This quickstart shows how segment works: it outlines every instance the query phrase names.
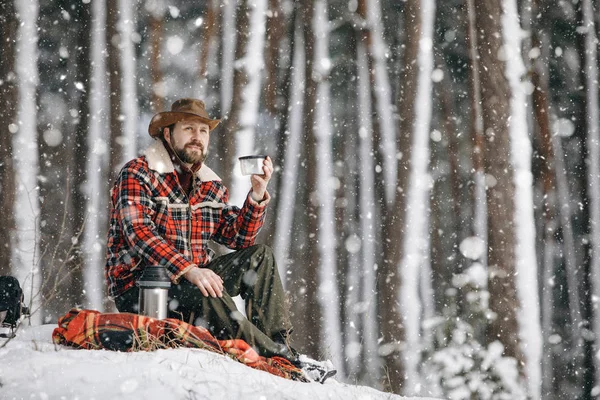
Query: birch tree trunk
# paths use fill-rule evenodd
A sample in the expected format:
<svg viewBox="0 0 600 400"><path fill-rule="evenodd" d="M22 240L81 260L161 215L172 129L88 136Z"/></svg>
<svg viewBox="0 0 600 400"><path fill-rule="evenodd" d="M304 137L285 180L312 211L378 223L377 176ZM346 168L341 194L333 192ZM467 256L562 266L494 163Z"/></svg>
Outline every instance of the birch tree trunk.
<svg viewBox="0 0 600 400"><path fill-rule="evenodd" d="M105 252L104 243L106 235L105 231L108 226L108 195L98 196L98 193L106 194L107 171L106 167L108 163L108 143L105 133L105 128L108 124L108 117L106 111L108 107L108 101L106 68L104 52L106 48L106 34L105 30L106 10L104 2L97 1L92 3L91 74L89 108L90 117L87 139L88 153L86 163L88 180L86 186L88 218L84 235L84 248L86 252L86 260L84 270L84 280L91 290L86 290L86 303L89 308L97 310L104 309L103 300L105 296L103 271L105 260Z"/></svg>
<svg viewBox="0 0 600 400"><path fill-rule="evenodd" d="M136 140L138 132L138 107L136 61L134 45L132 39L137 20L135 13L134 13L137 0L118 0L118 4L120 12L120 18L118 24L118 28L120 40L119 47L121 52L120 63L120 69L122 72L122 116L123 122L122 126L123 132L122 142L123 152L123 161L125 162L134 158L137 156L137 145Z"/></svg>
<svg viewBox="0 0 600 400"><path fill-rule="evenodd" d="M395 197L395 184L397 172L396 147L395 139L396 131L394 124L392 93L389 77L386 56L389 50L384 38L382 27L381 7L378 1L372 0L359 0L357 12L366 24L361 31L361 39L366 47L370 81L372 90L374 143L376 152L381 157L377 157L377 174L376 185L381 185L379 196L383 196L387 205L391 205Z"/></svg>
<svg viewBox="0 0 600 400"><path fill-rule="evenodd" d="M37 42L38 38L36 22L39 10L38 1L20 0L15 3L20 23L17 37L15 69L17 82L19 82L19 103L18 116L19 124L13 136L13 145L16 176L15 219L17 234L13 239L12 268L13 274L19 281L23 288L26 303L30 308L32 315L31 321L35 324L41 323L40 279L39 266L40 255L39 240L40 210L37 179L38 169L37 110L37 91L39 83Z"/></svg>
<svg viewBox="0 0 600 400"><path fill-rule="evenodd" d="M502 0L480 0L475 5L475 14L478 37L477 49L481 62L480 76L481 80L483 126L485 138L485 172L489 177L487 183L488 235L488 256L489 278L488 284L490 295L489 305L495 316L488 329L487 336L488 342L499 341L504 345L504 355L516 359L521 372L524 361L519 339L519 328L516 313L520 306L515 281L516 266L514 216L515 216L513 168L507 155L511 154L509 130L510 105L511 91L505 75L506 65L503 59L498 58L505 44L502 35L497 34L502 31Z"/></svg>
<svg viewBox="0 0 600 400"><path fill-rule="evenodd" d="M304 94L305 71L303 67L305 63L304 46L300 24L296 24L293 43L294 48L292 62L292 72L290 90L290 107L285 111L289 113L288 120L288 126L287 139L285 143L285 155L282 166L281 181L279 188L279 204L276 210L276 219L277 223L273 248L278 265L279 272L285 287L287 287L288 269L291 260L290 253L293 231L294 211L292 205L296 204L298 169L299 171L299 158L302 139L302 117L304 106Z"/></svg>
<svg viewBox="0 0 600 400"><path fill-rule="evenodd" d="M262 80L261 70L264 66L265 18L266 0L260 0L255 2L243 1L238 4L236 24L238 28L236 46L235 67L233 81L233 96L228 118L225 124L225 130L228 134L234 136L235 140L225 141L225 155L230 160L224 164L229 165L230 203L241 206L250 188L250 180L246 177L242 176L237 163L237 157L254 153L255 131L257 127L260 98L260 87Z"/></svg>
<svg viewBox="0 0 600 400"><path fill-rule="evenodd" d="M329 53L329 24L326 0L316 0L312 24L315 37L314 46L313 76L317 80L316 95L317 102L315 112L315 122L311 133L315 136L316 156L316 181L314 201L318 204L317 222L317 247L308 251L318 251L320 260L318 271L318 290L317 295L323 317L321 328L323 332L320 346L327 354L336 367L342 380L345 375L343 362L344 358L342 346L340 312L340 299L338 286L336 257L337 237L334 212L335 194L331 183L333 178L332 145L332 129L330 105L331 101L329 78L329 72L331 67Z"/></svg>
<svg viewBox="0 0 600 400"><path fill-rule="evenodd" d="M410 164L410 174L406 205L405 232L411 232L403 237L403 257L399 272L403 279L399 298L405 326L407 351L404 352L406 367L406 380L404 394L415 395L420 387L418 365L420 361L422 309L419 291L420 269L429 269L429 236L428 232L429 210L429 192L431 179L429 175L429 138L432 110L432 84L431 78L433 70L433 25L435 13L435 0L419 0L419 8L420 34L417 39L419 48L416 65L418 69L412 130L413 137Z"/></svg>
<svg viewBox="0 0 600 400"><path fill-rule="evenodd" d="M383 260L375 256L380 252L376 243L380 243L382 234L374 229L378 222L371 215L386 215L396 196L397 159L396 154L396 131L393 112L392 90L389 78L386 54L389 50L384 38L380 3L372 0L360 0L358 4L357 12L365 24L359 32L359 43L357 47L357 54L359 74L359 103L360 127L366 135L360 132L361 172L360 199L362 214L363 252L362 301L366 306L366 310L361 314L364 333L364 363L367 371L380 371L381 365L377 350L377 321L376 270ZM371 385L381 378L379 372L373 372L366 377ZM367 145L366 138L372 142Z"/></svg>
<svg viewBox="0 0 600 400"><path fill-rule="evenodd" d="M359 197L359 218L360 224L359 235L362 245L362 261L360 277L361 287L360 301L365 306L362 315L364 341L363 358L366 364L370 366L367 378L370 384L374 384L382 376L379 370L376 334L376 319L372 318L377 305L375 272L377 268L376 248L377 234L375 228L376 222L375 215L377 215L375 193L383 194L383 184L379 191L375 190L376 186L375 160L372 154L374 154L372 108L370 69L367 42L364 37L357 45L358 93L358 123Z"/></svg>
<svg viewBox="0 0 600 400"><path fill-rule="evenodd" d="M3 227L0 231L0 275L7 275L11 273L12 254L13 248L11 239L14 235L15 223L14 209L15 203L15 170L13 160L13 152L12 135L18 131L17 117L18 103L18 91L15 59L16 61L16 42L7 38L16 38L18 33L18 21L13 1L0 2L0 37L6 38L0 42L0 87L0 120L5 128L4 134L0 135L0 213L3 217Z"/></svg>
<svg viewBox="0 0 600 400"><path fill-rule="evenodd" d="M540 368L542 345L541 339L540 312L538 293L538 265L535 252L535 232L533 194L533 177L531 169L532 152L526 113L527 108L526 89L521 80L526 73L521 53L522 39L525 35L521 28L516 0L504 0L502 26L504 35L506 60L506 73L512 95L510 107L510 122L509 126L511 163L514 169L515 187L515 212L514 217L516 244L515 252L516 258L516 283L518 298L520 305L518 316L521 350L524 354L525 362L524 370L528 385L528 395L533 399L541 399L541 372Z"/></svg>

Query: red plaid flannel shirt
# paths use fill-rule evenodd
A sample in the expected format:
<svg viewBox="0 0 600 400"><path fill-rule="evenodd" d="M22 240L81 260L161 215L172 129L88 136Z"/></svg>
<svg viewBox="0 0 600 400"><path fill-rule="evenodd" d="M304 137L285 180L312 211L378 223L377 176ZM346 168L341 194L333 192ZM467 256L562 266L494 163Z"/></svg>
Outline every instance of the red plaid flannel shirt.
<svg viewBox="0 0 600 400"><path fill-rule="evenodd" d="M193 188L189 198L181 187L169 156L161 142L157 141L139 157L127 163L121 171L112 191L112 203L110 223L108 234L105 273L109 295L114 298L134 286L145 265L165 265L172 281L176 284L189 268L208 265L215 253L206 246L211 239L232 249L241 249L252 245L264 221L265 209L270 197L267 193L260 203L253 200L249 194L242 208L228 204L228 191L216 174L204 165L194 176Z"/></svg>

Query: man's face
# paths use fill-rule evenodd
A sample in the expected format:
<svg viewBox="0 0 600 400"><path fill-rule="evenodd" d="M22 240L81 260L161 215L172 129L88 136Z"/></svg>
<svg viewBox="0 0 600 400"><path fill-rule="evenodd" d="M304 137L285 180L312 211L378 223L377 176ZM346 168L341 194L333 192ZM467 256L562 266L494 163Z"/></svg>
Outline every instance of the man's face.
<svg viewBox="0 0 600 400"><path fill-rule="evenodd" d="M209 135L209 126L201 121L193 119L178 121L171 132L167 127L164 134L166 139L171 145L174 151L177 155L184 163L193 164L204 162L208 153Z"/></svg>

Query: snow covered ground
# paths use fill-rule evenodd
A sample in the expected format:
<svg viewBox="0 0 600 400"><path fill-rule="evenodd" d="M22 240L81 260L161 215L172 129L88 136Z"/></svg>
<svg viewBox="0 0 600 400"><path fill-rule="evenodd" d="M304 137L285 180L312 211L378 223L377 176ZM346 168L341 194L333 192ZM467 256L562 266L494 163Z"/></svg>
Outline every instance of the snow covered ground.
<svg viewBox="0 0 600 400"><path fill-rule="evenodd" d="M19 329L17 337L0 350L0 399L161 399L266 399L342 399L346 400L409 399L404 397L378 391L369 387L344 384L331 379L324 384L295 382L274 376L266 372L255 370L225 356L198 349L172 349L149 352L125 353L102 350L78 350L52 344L51 335L56 324ZM6 339L0 339L1 346Z"/></svg>

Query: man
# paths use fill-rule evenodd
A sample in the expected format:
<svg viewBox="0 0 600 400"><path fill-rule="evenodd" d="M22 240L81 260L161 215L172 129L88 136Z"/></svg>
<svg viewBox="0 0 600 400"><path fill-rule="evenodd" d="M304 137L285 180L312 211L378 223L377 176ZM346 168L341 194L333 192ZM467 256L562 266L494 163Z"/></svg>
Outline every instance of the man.
<svg viewBox="0 0 600 400"><path fill-rule="evenodd" d="M137 158L127 163L121 171L112 191L111 221L108 236L105 274L109 292L120 312L137 312L139 291L135 283L146 265L161 265L165 267L173 284L169 292L169 317L178 318L193 324L205 326L219 339L242 338L264 356L282 356L298 363L298 356L286 343L292 329L285 303L285 296L272 251L266 246L253 244L262 225L270 196L266 189L273 172L273 164L268 156L263 162L263 175L250 175L252 187L241 209L228 204L228 191L219 178L204 162L208 153L210 133L221 121L209 117L201 100L181 99L172 104L171 111L157 113L150 122L149 133L156 141ZM214 252L207 246L209 239L238 251L213 259ZM246 318L238 311L232 298L239 295L246 300ZM328 371L321 371L316 379L321 380Z"/></svg>

